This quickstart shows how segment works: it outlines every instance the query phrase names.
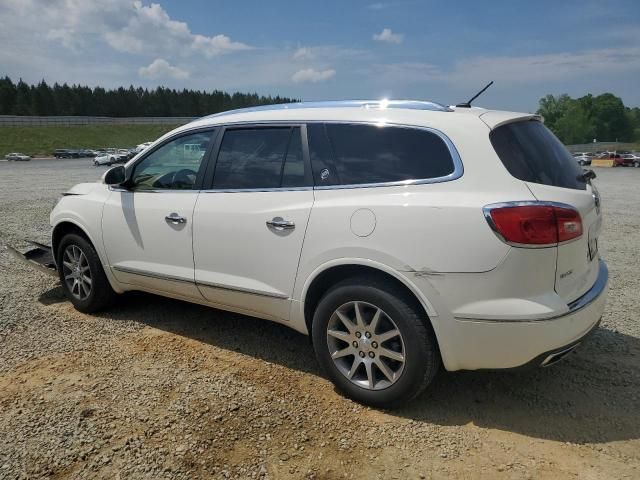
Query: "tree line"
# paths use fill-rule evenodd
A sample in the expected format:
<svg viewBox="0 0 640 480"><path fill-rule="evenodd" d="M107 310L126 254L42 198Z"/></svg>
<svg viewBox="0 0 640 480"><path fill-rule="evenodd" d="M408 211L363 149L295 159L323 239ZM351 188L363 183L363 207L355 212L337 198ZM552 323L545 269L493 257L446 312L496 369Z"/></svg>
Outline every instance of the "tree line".
<svg viewBox="0 0 640 480"><path fill-rule="evenodd" d="M262 96L255 93L229 93L218 90L208 91L182 89L178 90L162 87L151 89L131 86L112 89L55 83L51 86L43 80L36 85L28 84L21 79L16 84L8 77L0 78L0 115L63 115L129 117L160 116L179 116L196 117L232 109L260 105L295 102L300 100L278 96ZM598 141L640 142L640 107L629 108L625 106L620 98L610 93L595 96L588 95L575 99L566 94L557 96L547 95L540 99L537 113L544 116L546 125L566 144L591 143L595 137Z"/></svg>
<svg viewBox="0 0 640 480"><path fill-rule="evenodd" d="M9 77L0 78L0 115L41 115L134 117L155 116L191 116L196 117L233 109L259 105L296 102L300 100L277 96L263 96L256 93L229 93L217 90L207 91L183 89L179 90L162 87L151 89L131 86L112 89L55 83L51 86L43 80L36 85L29 85L21 79L15 84Z"/></svg>
<svg viewBox="0 0 640 480"><path fill-rule="evenodd" d="M540 100L537 113L544 116L546 126L550 128L560 140L567 145L589 143L595 139L600 142L640 142L640 108L636 107L632 108L626 107L620 98L610 93L605 93L597 96L588 95L575 99L566 94L557 96L547 95Z"/></svg>

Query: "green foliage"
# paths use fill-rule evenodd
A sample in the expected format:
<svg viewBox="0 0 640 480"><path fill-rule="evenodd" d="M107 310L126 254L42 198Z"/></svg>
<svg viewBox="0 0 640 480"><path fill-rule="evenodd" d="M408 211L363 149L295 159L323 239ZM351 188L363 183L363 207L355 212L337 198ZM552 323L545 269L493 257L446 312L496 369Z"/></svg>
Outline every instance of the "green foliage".
<svg viewBox="0 0 640 480"><path fill-rule="evenodd" d="M566 144L574 144L585 143L594 137L594 127L587 111L579 102L572 102L566 109L564 113L555 122L556 135Z"/></svg>
<svg viewBox="0 0 640 480"><path fill-rule="evenodd" d="M260 96L256 93L228 93L216 90L208 92L196 90L178 90L161 87L151 90L131 86L109 90L99 87L91 88L79 85L55 84L51 87L43 80L37 85L29 85L20 79L16 85L9 77L0 78L0 115L67 115L124 117L147 116L201 116L237 108L278 103L290 103L298 100L285 97Z"/></svg>
<svg viewBox="0 0 640 480"><path fill-rule="evenodd" d="M34 156L51 156L54 150L60 148L85 148L132 147L147 141L153 141L178 125L154 125L124 124L120 125L57 126L38 126L0 127L0 159L10 152L19 152Z"/></svg>
<svg viewBox="0 0 640 480"><path fill-rule="evenodd" d="M606 93L595 97L590 94L574 100L565 93L559 96L547 95L540 100L537 113L544 116L546 125L566 144L590 143L594 138L600 141L618 141L623 142L640 141L640 109L636 107L632 109L625 107L621 99L610 93Z"/></svg>

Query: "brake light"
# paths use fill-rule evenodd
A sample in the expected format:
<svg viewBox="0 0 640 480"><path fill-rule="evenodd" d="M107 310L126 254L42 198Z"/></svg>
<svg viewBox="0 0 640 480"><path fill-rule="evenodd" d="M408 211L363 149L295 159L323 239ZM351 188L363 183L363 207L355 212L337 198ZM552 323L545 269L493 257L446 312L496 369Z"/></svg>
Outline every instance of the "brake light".
<svg viewBox="0 0 640 480"><path fill-rule="evenodd" d="M518 246L551 246L577 238L582 235L582 223L580 215L576 210L568 206L561 206L553 204L539 203L532 202L531 204L509 204L489 205L484 209L487 220L496 233L506 242Z"/></svg>

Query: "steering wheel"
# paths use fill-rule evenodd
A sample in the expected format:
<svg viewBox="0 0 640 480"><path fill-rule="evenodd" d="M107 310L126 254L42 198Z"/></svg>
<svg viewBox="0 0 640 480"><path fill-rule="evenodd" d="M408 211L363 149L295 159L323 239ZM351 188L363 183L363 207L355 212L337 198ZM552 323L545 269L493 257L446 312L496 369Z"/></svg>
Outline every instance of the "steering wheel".
<svg viewBox="0 0 640 480"><path fill-rule="evenodd" d="M182 188L191 188L195 183L196 172L190 169L185 168L174 172L169 172L160 176L155 178L152 183L153 188L171 189Z"/></svg>
<svg viewBox="0 0 640 480"><path fill-rule="evenodd" d="M170 185L174 188L181 186L185 186L192 187L195 183L196 172L190 169L185 168L174 172L170 182Z"/></svg>

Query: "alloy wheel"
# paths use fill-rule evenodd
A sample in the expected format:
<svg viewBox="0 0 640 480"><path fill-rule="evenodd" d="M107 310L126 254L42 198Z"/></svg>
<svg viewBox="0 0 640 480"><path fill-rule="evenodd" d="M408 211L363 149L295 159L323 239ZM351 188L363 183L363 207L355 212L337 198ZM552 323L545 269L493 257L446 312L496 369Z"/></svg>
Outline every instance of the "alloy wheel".
<svg viewBox="0 0 640 480"><path fill-rule="evenodd" d="M82 250L76 244L70 244L65 249L62 258L62 265L64 281L69 290L74 297L80 300L85 300L91 294L92 282L91 272L87 258Z"/></svg>
<svg viewBox="0 0 640 480"><path fill-rule="evenodd" d="M405 366L405 348L401 332L391 317L380 308L367 302L353 301L344 304L336 309L330 318L327 327L327 344L331 358L338 370L353 383L368 390L380 390L390 387L400 378Z"/></svg>

